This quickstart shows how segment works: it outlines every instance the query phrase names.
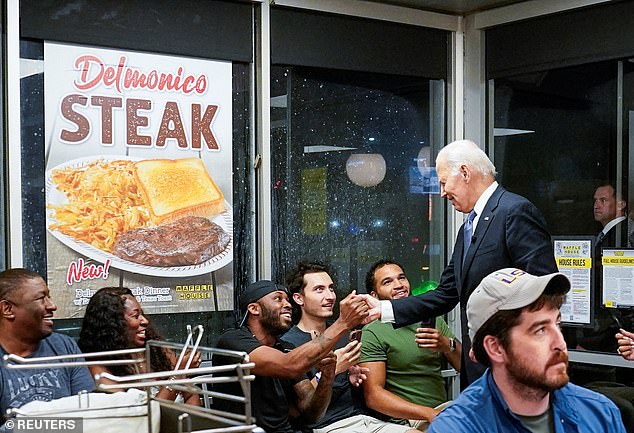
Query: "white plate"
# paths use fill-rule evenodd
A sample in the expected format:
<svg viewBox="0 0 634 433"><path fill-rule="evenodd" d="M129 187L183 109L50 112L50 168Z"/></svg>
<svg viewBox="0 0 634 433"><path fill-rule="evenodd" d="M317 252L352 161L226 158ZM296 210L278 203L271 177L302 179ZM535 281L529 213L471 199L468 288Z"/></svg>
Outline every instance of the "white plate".
<svg viewBox="0 0 634 433"><path fill-rule="evenodd" d="M49 232L61 242L75 251L93 260L103 263L107 260L111 260L111 266L122 270L140 274L153 276L176 277L196 276L217 270L232 262L233 258L233 219L231 206L225 199L225 211L211 219L230 235L230 240L227 246L221 253L198 265L166 267L147 266L129 261L97 248L85 242L77 240L56 230L50 229L51 225L57 222L54 216L54 210L47 207L46 225ZM95 161L101 160L105 161L124 160L137 161L145 159L125 156L109 155L107 156L95 156L77 159L65 162L51 169L46 172L46 199L47 205L59 206L68 203L66 195L57 189L55 184L52 180L52 170L71 168L82 168Z"/></svg>

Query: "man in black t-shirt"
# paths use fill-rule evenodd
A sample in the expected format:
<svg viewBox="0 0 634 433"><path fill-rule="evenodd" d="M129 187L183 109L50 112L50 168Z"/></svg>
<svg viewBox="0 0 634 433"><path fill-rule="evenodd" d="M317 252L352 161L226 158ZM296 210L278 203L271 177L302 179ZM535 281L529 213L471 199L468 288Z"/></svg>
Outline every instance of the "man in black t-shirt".
<svg viewBox="0 0 634 433"><path fill-rule="evenodd" d="M336 344L337 361L331 401L324 416L314 424L300 419L299 424L303 432L326 433L344 431L348 433L400 433L417 431L406 426L383 421L365 414L362 395L353 396L351 384L358 386L365 377L366 369L362 369L356 365L360 355L361 343L353 338L349 342L347 333ZM287 282L293 301L300 311L299 323L282 336L282 340L297 346L304 344L327 331L327 320L332 317L336 299L333 281L328 272L328 268L324 264L304 262L299 264L289 275ZM320 371L312 374L319 378Z"/></svg>
<svg viewBox="0 0 634 433"><path fill-rule="evenodd" d="M243 325L238 329L227 331L220 337L217 347L225 349L243 351L249 354L250 361L256 363L252 372L256 377L251 387L252 409L258 426L271 433L293 433L290 416L300 417L307 422L314 422L322 417L330 401L335 373L336 356L331 352L338 340L367 316L367 304L353 293L340 302L341 314L338 320L319 337L296 348L279 341L279 336L290 328L292 311L286 287L264 280L250 285L240 296L240 307L245 313ZM216 398L213 403L216 408L236 412L243 412L243 408L224 400ZM241 395L237 382L214 387L218 391ZM306 374L312 367L321 370L321 378L317 386L313 385ZM228 363L225 357L214 356L214 365L220 365Z"/></svg>

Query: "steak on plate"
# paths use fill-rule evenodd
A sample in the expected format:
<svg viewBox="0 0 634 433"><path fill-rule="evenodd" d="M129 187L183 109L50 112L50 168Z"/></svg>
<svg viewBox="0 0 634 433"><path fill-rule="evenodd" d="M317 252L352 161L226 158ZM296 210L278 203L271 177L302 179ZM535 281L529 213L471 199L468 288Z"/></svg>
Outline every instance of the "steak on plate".
<svg viewBox="0 0 634 433"><path fill-rule="evenodd" d="M115 244L113 254L120 258L144 265L160 267L166 267L196 265L204 262L221 253L226 248L230 241L230 236L218 225L206 218L189 216L164 225L148 228L142 228L130 230L119 236Z"/></svg>

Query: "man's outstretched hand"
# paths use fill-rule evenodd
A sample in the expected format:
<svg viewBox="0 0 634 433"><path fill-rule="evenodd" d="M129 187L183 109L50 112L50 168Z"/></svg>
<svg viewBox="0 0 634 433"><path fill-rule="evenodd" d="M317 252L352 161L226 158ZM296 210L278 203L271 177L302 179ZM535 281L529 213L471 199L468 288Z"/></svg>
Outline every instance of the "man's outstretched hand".
<svg viewBox="0 0 634 433"><path fill-rule="evenodd" d="M366 303L368 307L368 316L364 319L362 323L365 324L369 323L375 320L381 320L381 305L379 300L370 295L366 294L360 294L355 296L359 297L357 298L362 298Z"/></svg>

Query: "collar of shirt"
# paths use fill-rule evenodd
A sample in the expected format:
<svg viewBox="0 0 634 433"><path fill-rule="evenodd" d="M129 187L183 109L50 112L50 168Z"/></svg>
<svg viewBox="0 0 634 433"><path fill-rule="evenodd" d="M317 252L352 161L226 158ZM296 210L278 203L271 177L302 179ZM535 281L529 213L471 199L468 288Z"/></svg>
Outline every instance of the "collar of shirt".
<svg viewBox="0 0 634 433"><path fill-rule="evenodd" d="M564 386L563 388L550 392L550 406L553 410L553 418L556 423L567 423L575 425L579 422L576 412L570 404L570 399ZM498 405L498 407L504 411L510 419L514 420L518 426L521 425L521 421L517 415L511 411L503 397L494 379L490 367L484 373L487 388ZM556 427L554 431L560 431ZM565 431L570 431L566 429Z"/></svg>
<svg viewBox="0 0 634 433"><path fill-rule="evenodd" d="M498 185L497 181L493 181L493 182L481 195L478 199L473 209L475 211L476 215L472 225L472 233L475 233L476 228L480 217L487 203L493 194L496 189L497 189Z"/></svg>
<svg viewBox="0 0 634 433"><path fill-rule="evenodd" d="M494 380L493 375L490 369L485 372L486 378L486 382L491 394L498 405L507 415L511 419L515 421L518 426L522 425L520 419L508 406ZM551 397L552 399L552 392Z"/></svg>
<svg viewBox="0 0 634 433"><path fill-rule="evenodd" d="M622 216L614 219L607 223L605 227L604 227L602 231L605 236L614 226L626 219L626 216Z"/></svg>

